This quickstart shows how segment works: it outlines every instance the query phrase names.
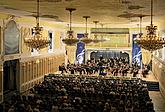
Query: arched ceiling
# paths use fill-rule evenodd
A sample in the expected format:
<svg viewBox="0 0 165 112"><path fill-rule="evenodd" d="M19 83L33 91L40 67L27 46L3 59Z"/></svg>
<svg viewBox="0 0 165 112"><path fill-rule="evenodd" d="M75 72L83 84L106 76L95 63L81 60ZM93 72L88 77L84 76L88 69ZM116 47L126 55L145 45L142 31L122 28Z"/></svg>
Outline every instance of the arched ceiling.
<svg viewBox="0 0 165 112"><path fill-rule="evenodd" d="M94 20L97 20L106 25L106 27L115 25L121 27L125 25L129 26L136 25L139 23L139 18L138 16L142 15L147 16L143 18L143 22L147 24L151 23L150 22L150 16L149 18L150 12L150 0L40 0L40 14L42 18L46 18L47 20L61 22L66 22L66 24L69 20L69 12L65 10L68 7L76 8L77 9L73 14L73 23L79 24L83 24L85 20L81 17L87 15L92 17L89 19L89 23L92 24ZM0 12L10 13L11 14L23 16L34 16L36 13L36 4L37 0L0 0ZM154 0L154 22L158 21L161 17L165 16L165 4L164 0Z"/></svg>

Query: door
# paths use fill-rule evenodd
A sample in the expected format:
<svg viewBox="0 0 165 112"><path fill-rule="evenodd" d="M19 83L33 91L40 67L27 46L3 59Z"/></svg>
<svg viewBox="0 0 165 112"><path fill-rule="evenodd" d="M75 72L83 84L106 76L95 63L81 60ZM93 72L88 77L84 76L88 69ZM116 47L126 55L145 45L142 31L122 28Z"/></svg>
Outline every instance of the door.
<svg viewBox="0 0 165 112"><path fill-rule="evenodd" d="M11 60L9 61L5 61L3 65L3 79L4 77L3 83L4 87L3 88L4 94L8 92L14 91L17 90L17 83L18 79L17 81L19 74L18 76L19 71L18 73L19 69L19 60Z"/></svg>

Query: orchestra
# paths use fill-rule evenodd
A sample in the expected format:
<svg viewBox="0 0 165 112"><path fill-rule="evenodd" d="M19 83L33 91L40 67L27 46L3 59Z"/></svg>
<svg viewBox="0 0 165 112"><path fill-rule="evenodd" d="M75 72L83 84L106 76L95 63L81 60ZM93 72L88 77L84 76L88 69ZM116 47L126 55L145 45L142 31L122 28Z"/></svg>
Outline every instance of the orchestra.
<svg viewBox="0 0 165 112"><path fill-rule="evenodd" d="M73 64L69 63L65 68L65 65L63 64L59 66L59 69L60 67L59 72L60 70L62 75L64 72L65 71L67 73L73 74L77 73L81 75L83 74L90 75L95 74L104 75L109 74L113 76L127 76L127 73L133 74L133 77L136 77L139 71L139 67L136 63L131 65L129 63L127 58L122 57L118 58L120 57L114 57L116 58L111 58L107 59L101 58L97 60L96 60L92 58L91 60L87 60L86 64Z"/></svg>

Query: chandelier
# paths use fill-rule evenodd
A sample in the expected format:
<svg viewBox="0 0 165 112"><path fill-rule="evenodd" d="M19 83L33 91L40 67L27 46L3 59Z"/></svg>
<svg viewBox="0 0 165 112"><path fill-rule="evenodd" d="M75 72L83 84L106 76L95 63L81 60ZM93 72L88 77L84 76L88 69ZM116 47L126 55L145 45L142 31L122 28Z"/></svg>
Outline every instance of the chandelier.
<svg viewBox="0 0 165 112"><path fill-rule="evenodd" d="M147 34L144 38L142 35L140 36L135 40L137 44L141 46L142 48L151 52L152 52L159 49L163 48L163 46L165 43L165 42L164 38L162 38L156 35L157 26L154 26L152 21L153 19L153 0L151 0L151 25L146 27L147 33Z"/></svg>
<svg viewBox="0 0 165 112"><path fill-rule="evenodd" d="M97 33L94 33L94 36L93 43L99 43L101 40L98 39L98 37ZM95 25L95 30L97 27L97 23L98 25L99 21L93 21Z"/></svg>
<svg viewBox="0 0 165 112"><path fill-rule="evenodd" d="M86 44L88 44L92 42L92 39L88 38L87 27L87 19L91 17L89 16L83 16L84 19L85 17L86 23L86 30L84 34L84 36L85 37L81 38L81 41L85 43Z"/></svg>
<svg viewBox="0 0 165 112"><path fill-rule="evenodd" d="M140 26L139 30L139 34L137 34L137 38L141 38L143 34L142 31L142 17L144 16L139 16L140 18L140 24L137 24Z"/></svg>
<svg viewBox="0 0 165 112"><path fill-rule="evenodd" d="M36 23L36 27L32 28L34 29L34 35L32 37L28 37L24 39L25 44L29 47L33 49L33 48L39 50L48 46L50 42L47 38L42 36L43 27L40 27L39 24L39 0L37 0L37 8Z"/></svg>
<svg viewBox="0 0 165 112"><path fill-rule="evenodd" d="M67 37L65 39L61 39L63 40L61 41L67 45L72 46L70 45L74 45L80 40L76 38L73 36L73 34L75 32L73 32L71 24L72 24L72 12L76 10L75 8L67 8L65 9L71 13L69 13L70 19L70 27L68 32L67 30Z"/></svg>

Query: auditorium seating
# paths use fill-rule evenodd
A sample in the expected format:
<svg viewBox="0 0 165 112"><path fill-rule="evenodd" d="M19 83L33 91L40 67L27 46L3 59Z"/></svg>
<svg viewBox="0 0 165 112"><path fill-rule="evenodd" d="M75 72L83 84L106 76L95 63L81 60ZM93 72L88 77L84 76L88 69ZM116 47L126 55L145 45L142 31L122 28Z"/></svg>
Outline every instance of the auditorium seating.
<svg viewBox="0 0 165 112"><path fill-rule="evenodd" d="M18 94L14 94L10 102L7 103L9 110L14 110L14 112L51 112L154 112L154 109L152 101L149 96L147 87L146 83L141 80L137 78L131 79L124 79L116 78L108 77L110 78L98 77L74 76L72 75L64 76L56 74L52 74L45 76L44 81L36 85L31 89L30 93L24 96Z"/></svg>

